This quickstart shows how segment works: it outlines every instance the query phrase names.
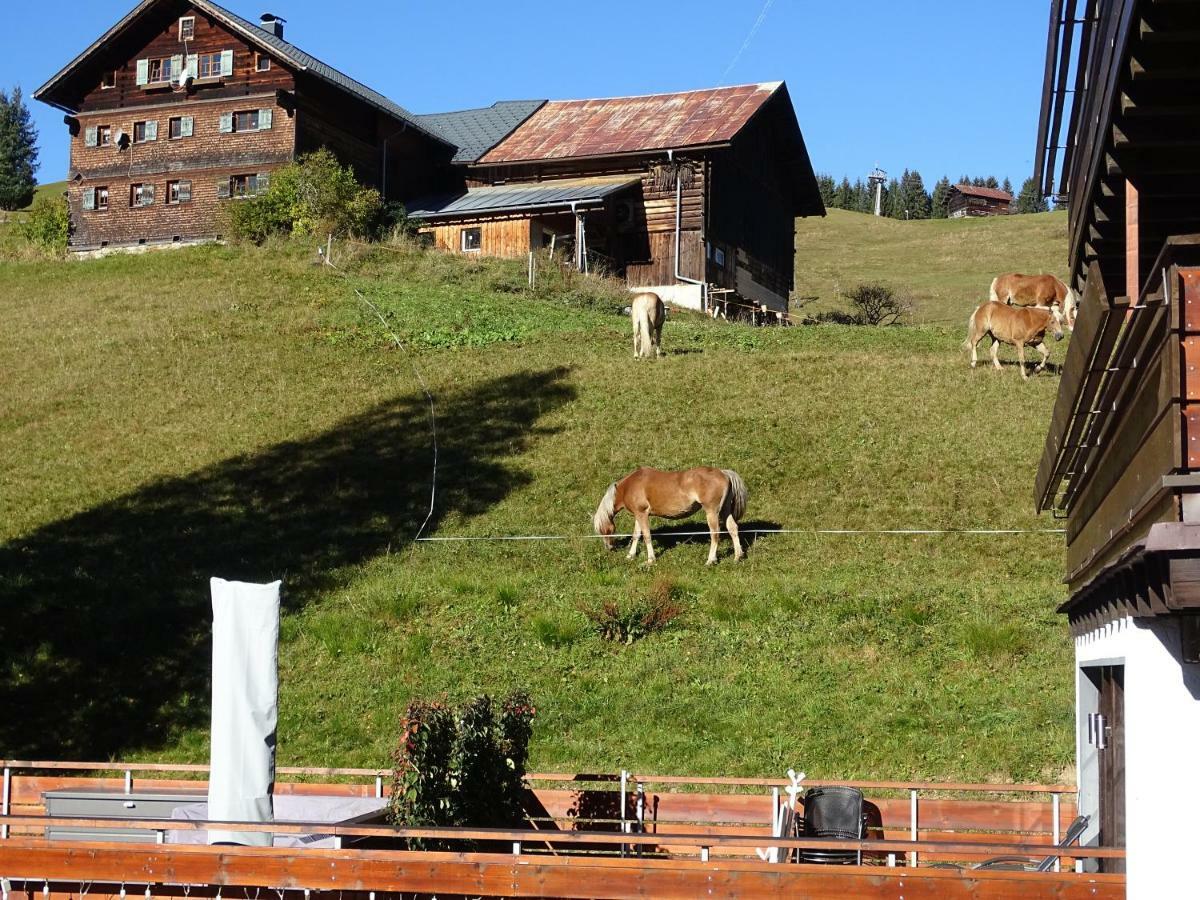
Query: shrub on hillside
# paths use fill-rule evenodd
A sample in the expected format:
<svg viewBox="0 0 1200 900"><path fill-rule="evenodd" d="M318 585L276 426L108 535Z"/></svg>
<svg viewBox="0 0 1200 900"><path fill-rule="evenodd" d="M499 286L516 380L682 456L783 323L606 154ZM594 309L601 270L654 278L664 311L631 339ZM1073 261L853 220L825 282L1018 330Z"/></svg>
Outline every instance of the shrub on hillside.
<svg viewBox="0 0 1200 900"><path fill-rule="evenodd" d="M682 607L677 600L677 589L669 579L656 579L647 596L621 601L603 601L595 606L582 606L581 610L591 623L600 637L605 640L627 644L668 628L682 612Z"/></svg>
<svg viewBox="0 0 1200 900"><path fill-rule="evenodd" d="M20 232L27 242L43 250L54 253L64 252L67 248L71 229L68 203L65 197L43 194L37 197L26 217L19 225Z"/></svg>
<svg viewBox="0 0 1200 900"><path fill-rule="evenodd" d="M322 149L300 157L294 162L272 173L267 189L254 197L232 201L229 205L230 228L233 235L240 239L260 242L275 234L319 234L328 232L359 237L374 237L386 225L388 215L396 216L395 206L385 206L378 191L362 187L356 180L351 167L342 167L330 150Z"/></svg>
<svg viewBox="0 0 1200 900"><path fill-rule="evenodd" d="M879 283L869 283L857 286L848 294L850 301L853 315L859 324L875 326L903 324L909 312L909 304L891 288Z"/></svg>
<svg viewBox="0 0 1200 900"><path fill-rule="evenodd" d="M393 790L388 807L389 820L399 826L519 827L523 820L522 795L535 709L527 693L515 692L500 704L499 715L491 698L483 694L454 711L444 702L412 701L401 724L401 737L394 754ZM429 846L428 842L412 842L418 846Z"/></svg>

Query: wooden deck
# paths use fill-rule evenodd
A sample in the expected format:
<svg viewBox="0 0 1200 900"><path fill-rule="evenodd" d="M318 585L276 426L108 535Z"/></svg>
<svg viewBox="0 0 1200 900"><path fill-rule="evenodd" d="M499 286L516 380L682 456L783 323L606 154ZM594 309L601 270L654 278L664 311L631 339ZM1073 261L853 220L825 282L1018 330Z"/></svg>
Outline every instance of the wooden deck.
<svg viewBox="0 0 1200 900"><path fill-rule="evenodd" d="M49 790L86 789L136 793L179 789L203 793L205 766L7 762L0 848L0 876L9 879L9 891L31 900L48 887L51 900L96 896L143 895L148 884L152 896L216 896L218 888L356 892L498 897L688 897L718 895L744 897L1123 898L1124 876L1075 872L1099 860L1124 857L1124 850L1074 847L1059 858L1063 871L1042 873L934 867L949 860L962 866L1001 855L1044 859L1075 814L1073 789L1063 785L986 785L901 782L857 783L868 799L868 840L820 842L823 849L862 850L863 866L830 866L761 862L756 849L812 847L814 840L771 838L770 823L780 781L765 779L692 779L675 776L628 776L623 811L620 775L532 775L527 807L531 828L519 830L397 829L385 825L273 824L274 833L335 835L364 843L339 850L46 840L47 825L114 830L136 828L163 838L169 830L204 829L209 823L175 819L48 818L42 796ZM372 769L280 769L277 794L386 796L389 773ZM453 852L410 851L407 839L435 839ZM644 787L645 819L639 822L633 800L637 783ZM222 824L222 830L262 831L262 825Z"/></svg>

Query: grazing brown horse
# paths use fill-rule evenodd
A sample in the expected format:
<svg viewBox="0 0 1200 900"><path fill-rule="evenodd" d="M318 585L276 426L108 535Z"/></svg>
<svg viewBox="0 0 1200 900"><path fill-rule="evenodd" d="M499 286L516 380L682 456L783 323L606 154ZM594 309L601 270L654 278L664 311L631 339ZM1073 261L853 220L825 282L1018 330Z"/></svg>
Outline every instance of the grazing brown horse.
<svg viewBox="0 0 1200 900"><path fill-rule="evenodd" d="M1026 307L1035 306L1057 309L1062 316L1068 328L1072 329L1078 304L1078 294L1060 279L1052 275L1029 275L1011 273L999 276L993 280L990 290L990 301Z"/></svg>
<svg viewBox="0 0 1200 900"><path fill-rule="evenodd" d="M680 471L664 471L647 467L640 467L624 478L608 487L592 520L596 533L603 536L606 547L611 550L616 545L613 536L615 515L623 509L628 510L636 521L627 558L635 559L639 537L644 538L648 564L656 561L648 522L650 516L676 519L686 517L703 508L706 514L710 535L710 549L707 564L715 564L722 520L731 537L736 560L745 556L739 538L737 521L744 514L749 493L740 476L733 470L701 467Z"/></svg>
<svg viewBox="0 0 1200 900"><path fill-rule="evenodd" d="M967 340L963 344L963 348L970 351L970 368L975 368L977 361L976 346L985 334L992 336L991 358L994 368L1001 369L998 357L998 349L1001 342L1014 345L1017 349L1023 379L1028 377L1025 365L1024 346L1031 343L1041 354L1041 361L1035 369L1035 373L1044 370L1049 353L1044 343L1046 331L1051 330L1056 340L1062 340L1063 328L1059 317L1049 309L1038 307L1016 307L993 301L989 301L979 306L970 317Z"/></svg>
<svg viewBox="0 0 1200 900"><path fill-rule="evenodd" d="M662 329L665 316L665 306L659 295L649 292L643 292L633 296L631 314L633 325L634 358L656 358L664 355L660 346Z"/></svg>

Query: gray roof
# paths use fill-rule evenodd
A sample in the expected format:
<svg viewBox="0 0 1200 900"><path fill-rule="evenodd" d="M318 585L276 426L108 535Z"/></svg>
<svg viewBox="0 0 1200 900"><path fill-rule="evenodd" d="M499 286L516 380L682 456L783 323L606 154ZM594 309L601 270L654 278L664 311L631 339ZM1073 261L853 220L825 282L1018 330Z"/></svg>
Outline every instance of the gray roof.
<svg viewBox="0 0 1200 900"><path fill-rule="evenodd" d="M639 183L640 176L617 176L524 184L504 185L469 188L466 192L421 199L409 204L408 213L411 217L423 219L492 214L502 212L530 211L542 209L569 209L572 203L595 203Z"/></svg>
<svg viewBox="0 0 1200 900"><path fill-rule="evenodd" d="M525 101L500 101L489 107L415 116L423 125L441 135L459 148L453 160L454 163L473 163L506 137L535 112L545 104L546 100L529 100Z"/></svg>
<svg viewBox="0 0 1200 900"><path fill-rule="evenodd" d="M194 0L193 5L198 9L212 16L234 31L301 71L307 72L344 90L398 120L410 124L419 131L443 143L455 145L430 127L422 124L417 116L375 91L305 52L294 45L208 0ZM135 8L36 91L33 96L40 99L88 57L161 0L143 0Z"/></svg>

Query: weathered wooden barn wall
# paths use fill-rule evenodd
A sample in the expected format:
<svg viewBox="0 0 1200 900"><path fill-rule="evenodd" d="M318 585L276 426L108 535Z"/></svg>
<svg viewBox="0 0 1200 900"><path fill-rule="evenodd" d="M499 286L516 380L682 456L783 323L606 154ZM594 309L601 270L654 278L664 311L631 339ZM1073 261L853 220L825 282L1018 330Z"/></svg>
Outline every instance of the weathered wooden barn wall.
<svg viewBox="0 0 1200 900"><path fill-rule="evenodd" d="M666 161L664 155L655 154L608 160L569 160L532 164L493 166L472 170L468 182L475 185L534 183L622 174L637 175L641 180L639 188L610 201L603 215L593 212L588 214L589 248L612 259L617 269L623 272L632 286L674 283L674 236L676 221L676 199L674 186L658 190L654 184L653 167ZM682 275L703 280L705 271L702 235L705 221L706 164L701 156L687 158L692 162L692 183L682 190L681 257ZM626 204L628 217L619 222L616 213L618 204Z"/></svg>
<svg viewBox="0 0 1200 900"><path fill-rule="evenodd" d="M534 246L532 240L535 230L540 237L540 229L529 218L512 218L464 224L440 224L422 231L434 234L434 243L438 249L455 252L462 252L462 233L464 229L479 228L481 233L481 245L479 251L465 251L466 255L473 254L498 257L524 257Z"/></svg>

